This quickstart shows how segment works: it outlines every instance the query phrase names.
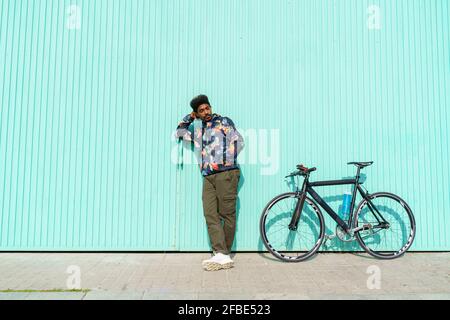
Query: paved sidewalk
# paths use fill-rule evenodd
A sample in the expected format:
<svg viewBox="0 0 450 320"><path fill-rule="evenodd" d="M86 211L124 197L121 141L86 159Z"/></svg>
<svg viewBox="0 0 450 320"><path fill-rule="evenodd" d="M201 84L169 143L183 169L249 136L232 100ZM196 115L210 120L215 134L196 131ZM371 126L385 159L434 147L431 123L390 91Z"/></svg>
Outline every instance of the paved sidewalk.
<svg viewBox="0 0 450 320"><path fill-rule="evenodd" d="M400 259L389 261L376 260L365 254L351 254L335 253L317 254L314 258L306 262L293 264L280 262L267 253L237 253L235 257L235 268L208 273L201 268L201 261L209 257L208 253L12 253L0 253L0 290L12 289L12 292L0 292L0 299L185 299L189 300L204 299L226 300L231 299L369 299L450 299L450 253L408 253ZM58 289L69 290L67 284L75 283L77 269L80 273L81 289L91 289L86 292L39 292L37 291ZM13 292L18 290L36 290L36 292Z"/></svg>

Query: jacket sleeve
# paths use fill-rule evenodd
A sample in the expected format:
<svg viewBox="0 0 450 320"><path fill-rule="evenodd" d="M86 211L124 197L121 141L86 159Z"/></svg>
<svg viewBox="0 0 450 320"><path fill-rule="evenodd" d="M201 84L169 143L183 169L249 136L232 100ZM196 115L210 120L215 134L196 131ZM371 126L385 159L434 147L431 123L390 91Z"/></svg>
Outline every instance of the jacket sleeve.
<svg viewBox="0 0 450 320"><path fill-rule="evenodd" d="M233 149L237 147L237 151L236 155L237 155L241 152L245 145L244 141L242 136L236 128L233 122L230 118L225 117L223 121L223 123L226 127L225 133L226 131L226 140L228 148L227 152L229 152L229 154L233 154L235 150Z"/></svg>
<svg viewBox="0 0 450 320"><path fill-rule="evenodd" d="M188 114L182 120L179 124L176 130L175 137L180 140L182 139L186 141L190 141L193 142L194 140L193 134L194 135L193 131L189 130L190 125L191 125L194 120L191 116L192 115Z"/></svg>

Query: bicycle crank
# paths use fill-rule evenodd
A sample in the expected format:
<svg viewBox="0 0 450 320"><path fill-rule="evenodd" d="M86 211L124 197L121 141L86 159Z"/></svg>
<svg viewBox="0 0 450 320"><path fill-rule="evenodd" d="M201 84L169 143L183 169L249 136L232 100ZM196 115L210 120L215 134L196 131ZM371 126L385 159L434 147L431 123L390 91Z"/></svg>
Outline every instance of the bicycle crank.
<svg viewBox="0 0 450 320"><path fill-rule="evenodd" d="M341 241L346 242L351 242L355 240L352 232L351 234L350 234L346 232L338 225L337 227L336 225L336 235Z"/></svg>

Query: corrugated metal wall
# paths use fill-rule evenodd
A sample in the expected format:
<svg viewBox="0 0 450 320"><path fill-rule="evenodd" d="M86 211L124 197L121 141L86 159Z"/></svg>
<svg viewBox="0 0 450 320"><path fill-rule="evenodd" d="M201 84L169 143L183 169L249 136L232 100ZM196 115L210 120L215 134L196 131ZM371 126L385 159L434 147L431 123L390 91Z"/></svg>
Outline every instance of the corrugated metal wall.
<svg viewBox="0 0 450 320"><path fill-rule="evenodd" d="M197 93L207 93L213 105L213 111L231 117L244 136L247 146L240 156L242 173L238 204L238 226L235 250L263 250L258 231L259 216L265 204L277 194L290 190L282 178L300 163L319 167L313 179L333 179L354 175L355 169L346 165L348 161L375 160L374 166L364 170L368 191L389 191L400 194L414 210L418 227L414 250L450 250L449 222L450 198L449 186L450 62L450 3L445 0L363 0L321 1L253 0L237 1L65 0L0 0L0 250L209 250L201 202L201 177L193 155L171 138L180 119L189 112L188 101ZM345 188L320 189L337 210ZM354 249L335 242L330 250ZM328 233L334 231L334 222L327 219Z"/></svg>

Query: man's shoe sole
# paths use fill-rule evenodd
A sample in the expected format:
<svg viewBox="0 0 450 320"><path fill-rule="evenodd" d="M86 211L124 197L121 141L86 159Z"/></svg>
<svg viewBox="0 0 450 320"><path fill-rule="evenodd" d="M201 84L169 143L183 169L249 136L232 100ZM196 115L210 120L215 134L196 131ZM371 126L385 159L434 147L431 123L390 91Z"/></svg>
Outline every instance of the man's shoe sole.
<svg viewBox="0 0 450 320"><path fill-rule="evenodd" d="M215 262L208 262L203 265L203 266L206 271L217 271L223 269L229 269L233 267L233 262L222 264Z"/></svg>

